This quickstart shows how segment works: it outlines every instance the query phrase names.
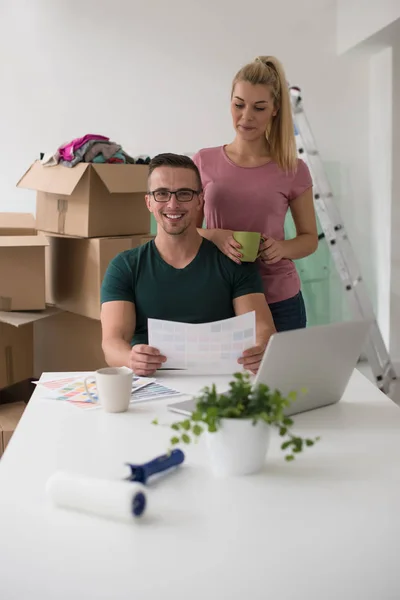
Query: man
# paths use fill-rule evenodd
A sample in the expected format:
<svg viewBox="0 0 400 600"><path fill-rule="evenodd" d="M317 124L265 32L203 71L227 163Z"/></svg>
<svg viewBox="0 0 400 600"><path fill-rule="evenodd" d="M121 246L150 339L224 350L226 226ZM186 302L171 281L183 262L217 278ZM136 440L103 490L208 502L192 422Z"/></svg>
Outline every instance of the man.
<svg viewBox="0 0 400 600"><path fill-rule="evenodd" d="M197 234L196 223L203 206L203 196L199 170L189 157L162 153L151 160L149 167L148 192L146 198L147 207L157 220L157 237L141 247L122 252L110 262L102 285L101 296L102 347L109 366L128 366L139 376L150 376L167 361L158 349L148 346L147 319L153 318L191 323L202 323L216 321L255 310L256 316L256 346L244 352L237 361L247 369L256 374L269 338L275 331L271 314L264 295L261 279L254 264L236 264L218 250L215 245Z"/></svg>

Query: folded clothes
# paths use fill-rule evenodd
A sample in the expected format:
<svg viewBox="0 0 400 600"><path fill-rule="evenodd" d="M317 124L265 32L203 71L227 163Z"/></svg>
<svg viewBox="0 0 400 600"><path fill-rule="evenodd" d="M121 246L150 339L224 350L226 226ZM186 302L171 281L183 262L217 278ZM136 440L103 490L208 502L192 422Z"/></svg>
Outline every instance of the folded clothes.
<svg viewBox="0 0 400 600"><path fill-rule="evenodd" d="M125 157L123 152L116 152L115 154L107 158L101 153L94 157L92 162L97 163L102 163L121 164L125 164L126 162Z"/></svg>
<svg viewBox="0 0 400 600"><path fill-rule="evenodd" d="M134 163L137 164L149 164L151 159L150 158L150 157L145 155L141 155L134 158Z"/></svg>
<svg viewBox="0 0 400 600"><path fill-rule="evenodd" d="M64 144L53 154L41 154L40 159L41 164L46 167L55 166L59 164L69 168L76 166L79 162L87 162L123 164L149 164L151 159L146 155L141 155L133 157L124 151L120 145L112 141L108 137L94 134L87 134L84 136L73 140Z"/></svg>
<svg viewBox="0 0 400 600"><path fill-rule="evenodd" d="M110 158L114 155L120 150L121 150L121 146L113 142L101 142L95 141L88 151L84 155L84 162L92 162L97 155L102 154L106 160Z"/></svg>
<svg viewBox="0 0 400 600"><path fill-rule="evenodd" d="M67 160L61 159L60 164L69 168L73 167L80 162L82 162L86 153L90 151L91 147L98 143L96 139L85 142L80 148L76 150L74 158L71 160Z"/></svg>
<svg viewBox="0 0 400 600"><path fill-rule="evenodd" d="M81 138L77 138L60 147L58 150L61 160L70 161L74 158L76 151L89 141L93 140L100 141L109 141L109 138L101 135L93 134L87 134Z"/></svg>
<svg viewBox="0 0 400 600"><path fill-rule="evenodd" d="M42 155L40 159L41 164L44 166L49 167L58 165L60 158L59 152L57 151L53 154L47 153Z"/></svg>
<svg viewBox="0 0 400 600"><path fill-rule="evenodd" d="M135 164L135 159L128 154L124 151L122 149L123 156L124 154L125 162L128 164Z"/></svg>

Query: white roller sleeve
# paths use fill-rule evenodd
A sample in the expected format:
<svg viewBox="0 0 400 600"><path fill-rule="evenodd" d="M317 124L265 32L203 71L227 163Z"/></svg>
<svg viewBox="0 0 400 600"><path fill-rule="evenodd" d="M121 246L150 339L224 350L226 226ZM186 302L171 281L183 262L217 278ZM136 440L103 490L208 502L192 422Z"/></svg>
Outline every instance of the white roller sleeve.
<svg viewBox="0 0 400 600"><path fill-rule="evenodd" d="M46 486L46 494L56 506L119 521L131 522L144 513L147 502L147 490L142 484L134 482L114 480L114 481L91 478L59 471L50 477Z"/></svg>

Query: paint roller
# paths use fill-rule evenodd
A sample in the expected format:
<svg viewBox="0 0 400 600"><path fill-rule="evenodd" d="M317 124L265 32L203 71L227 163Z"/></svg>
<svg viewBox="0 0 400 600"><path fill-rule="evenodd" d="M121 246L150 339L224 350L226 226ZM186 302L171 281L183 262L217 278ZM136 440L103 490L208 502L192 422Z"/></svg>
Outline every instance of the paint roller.
<svg viewBox="0 0 400 600"><path fill-rule="evenodd" d="M151 461L140 465L126 463L130 470L130 474L126 479L113 481L92 478L61 471L54 473L46 483L46 494L55 506L118 521L133 522L145 513L147 506L147 490L145 486L150 477L169 470L183 463L185 457L181 450L175 449L171 453L157 457Z"/></svg>

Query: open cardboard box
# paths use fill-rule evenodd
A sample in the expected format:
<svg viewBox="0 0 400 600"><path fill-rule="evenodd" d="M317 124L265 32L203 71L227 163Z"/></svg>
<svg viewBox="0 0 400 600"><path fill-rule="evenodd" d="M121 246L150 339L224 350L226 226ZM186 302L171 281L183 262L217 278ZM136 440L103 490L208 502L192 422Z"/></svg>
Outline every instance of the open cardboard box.
<svg viewBox="0 0 400 600"><path fill-rule="evenodd" d="M71 168L60 165L46 168L37 160L18 182L17 187L37 190L36 226L38 230L81 237L94 237L145 234L150 230L150 215L143 199L147 189L148 165L131 165L80 163Z"/></svg>
<svg viewBox="0 0 400 600"><path fill-rule="evenodd" d="M101 284L110 261L119 253L129 249L137 247L153 238L148 234L144 236L140 235L121 237L95 238L89 239L61 237L39 232L39 237L45 236L50 244L46 250L46 302L64 310L93 319L100 319L100 292Z"/></svg>
<svg viewBox="0 0 400 600"><path fill-rule="evenodd" d="M25 236L36 235L35 217L29 213L0 213L0 236Z"/></svg>
<svg viewBox="0 0 400 600"><path fill-rule="evenodd" d="M33 377L34 373L34 334L33 323L57 314L61 311L54 307L49 307L45 310L31 313L27 312L4 312L0 311L0 389L4 388Z"/></svg>

